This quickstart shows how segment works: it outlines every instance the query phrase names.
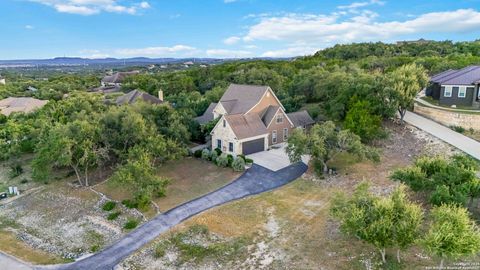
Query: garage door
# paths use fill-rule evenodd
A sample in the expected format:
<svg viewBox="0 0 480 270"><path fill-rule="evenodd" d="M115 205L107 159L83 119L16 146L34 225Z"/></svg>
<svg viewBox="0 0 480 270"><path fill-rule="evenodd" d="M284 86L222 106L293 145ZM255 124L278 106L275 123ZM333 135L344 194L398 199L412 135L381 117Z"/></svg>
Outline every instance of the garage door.
<svg viewBox="0 0 480 270"><path fill-rule="evenodd" d="M246 155L262 151L264 151L264 142L265 138L263 138L259 139L245 142L242 143L243 154Z"/></svg>

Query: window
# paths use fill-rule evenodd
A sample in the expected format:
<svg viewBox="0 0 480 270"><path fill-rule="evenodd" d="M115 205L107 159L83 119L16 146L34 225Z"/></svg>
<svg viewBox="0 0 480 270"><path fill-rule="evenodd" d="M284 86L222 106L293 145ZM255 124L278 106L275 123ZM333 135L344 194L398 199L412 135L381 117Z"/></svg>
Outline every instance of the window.
<svg viewBox="0 0 480 270"><path fill-rule="evenodd" d="M277 131L275 130L273 131L272 132L272 142L274 145L277 141Z"/></svg>
<svg viewBox="0 0 480 270"><path fill-rule="evenodd" d="M284 128L283 131L283 140L286 141L288 137L288 128Z"/></svg>
<svg viewBox="0 0 480 270"><path fill-rule="evenodd" d="M283 123L283 116L284 115L280 114L278 116L277 114L276 122L279 123Z"/></svg>
<svg viewBox="0 0 480 270"><path fill-rule="evenodd" d="M466 96L466 87L462 86L464 87L460 87L458 91L458 97L461 98L465 98Z"/></svg>
<svg viewBox="0 0 480 270"><path fill-rule="evenodd" d="M229 152L234 152L234 146L233 142L229 142Z"/></svg>
<svg viewBox="0 0 480 270"><path fill-rule="evenodd" d="M221 149L222 147L222 141L219 139L217 139L217 148Z"/></svg>
<svg viewBox="0 0 480 270"><path fill-rule="evenodd" d="M452 88L451 86L442 87L444 88L444 97L451 97L452 95Z"/></svg>
<svg viewBox="0 0 480 270"><path fill-rule="evenodd" d="M226 127L226 120L223 120L223 127Z"/></svg>

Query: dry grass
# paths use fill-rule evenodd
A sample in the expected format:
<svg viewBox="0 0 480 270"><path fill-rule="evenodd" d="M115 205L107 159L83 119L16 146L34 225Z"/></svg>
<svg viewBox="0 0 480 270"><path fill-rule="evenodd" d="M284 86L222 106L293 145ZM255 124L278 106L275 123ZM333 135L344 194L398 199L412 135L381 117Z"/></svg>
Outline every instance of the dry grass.
<svg viewBox="0 0 480 270"><path fill-rule="evenodd" d="M33 264L41 264L39 265L52 264L65 263L66 260L36 249L30 247L21 241L17 239L14 233L5 231L0 231L0 250L8 254L18 258L24 261L27 261Z"/></svg>

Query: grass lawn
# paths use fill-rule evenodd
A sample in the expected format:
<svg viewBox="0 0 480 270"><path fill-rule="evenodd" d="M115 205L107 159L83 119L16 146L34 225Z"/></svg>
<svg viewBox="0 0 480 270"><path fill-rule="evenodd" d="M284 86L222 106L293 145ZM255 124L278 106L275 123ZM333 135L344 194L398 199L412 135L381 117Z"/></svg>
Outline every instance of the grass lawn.
<svg viewBox="0 0 480 270"><path fill-rule="evenodd" d="M240 174L235 172L230 168L222 168L218 167L212 163L198 159L189 157L181 160L168 162L158 168L158 175L170 178L171 181L167 188L166 196L162 198L155 198L154 201L162 212L170 209L180 204L210 192L213 191L237 178ZM120 201L127 199L131 199L132 193L128 188L120 186L112 182L108 181L95 187L95 189L103 193L110 198Z"/></svg>

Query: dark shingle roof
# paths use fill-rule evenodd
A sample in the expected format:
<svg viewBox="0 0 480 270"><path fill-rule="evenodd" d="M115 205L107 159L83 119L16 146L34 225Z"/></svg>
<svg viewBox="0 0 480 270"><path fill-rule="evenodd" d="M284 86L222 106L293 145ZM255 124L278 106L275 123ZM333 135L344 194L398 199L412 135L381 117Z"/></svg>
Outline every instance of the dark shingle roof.
<svg viewBox="0 0 480 270"><path fill-rule="evenodd" d="M133 90L128 93L117 98L116 103L118 105L128 104L132 104L139 100L142 100L149 103L154 104L160 104L164 102L160 100L160 99L145 92L137 90Z"/></svg>
<svg viewBox="0 0 480 270"><path fill-rule="evenodd" d="M261 117L261 118L265 125L265 126L269 127L268 126L273 118L280 107L278 106L274 106L270 105L263 113Z"/></svg>
<svg viewBox="0 0 480 270"><path fill-rule="evenodd" d="M432 76L430 81L436 83L448 85L471 85L480 82L480 66L468 66L464 68L459 70L448 70L438 74Z"/></svg>
<svg viewBox="0 0 480 270"><path fill-rule="evenodd" d="M235 114L237 115L226 115L224 116L226 120L232 129L234 133L239 140L246 138L267 134L269 133L259 116L255 114L251 114L245 115Z"/></svg>
<svg viewBox="0 0 480 270"><path fill-rule="evenodd" d="M294 127L298 127L308 125L314 124L315 122L306 110L302 110L304 111L295 112L287 114L287 115L290 119L294 125Z"/></svg>
<svg viewBox="0 0 480 270"><path fill-rule="evenodd" d="M268 86L261 86L245 85L231 84L226 91L220 100L220 102L227 112L229 114L244 114L257 104L261 99L265 93L269 88Z"/></svg>
<svg viewBox="0 0 480 270"><path fill-rule="evenodd" d="M110 76L105 76L102 80L102 82L107 83L122 83L126 77L132 75L139 74L139 71L131 71L129 72L117 72L114 74Z"/></svg>
<svg viewBox="0 0 480 270"><path fill-rule="evenodd" d="M205 124L213 120L214 120L214 116L213 111L217 104L218 103L211 103L202 116L196 117L195 120L200 124Z"/></svg>

